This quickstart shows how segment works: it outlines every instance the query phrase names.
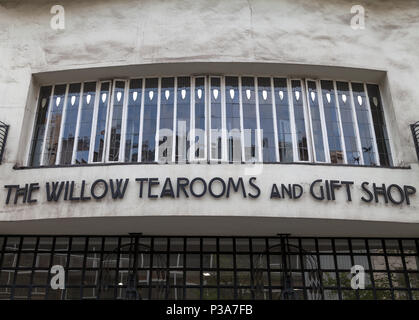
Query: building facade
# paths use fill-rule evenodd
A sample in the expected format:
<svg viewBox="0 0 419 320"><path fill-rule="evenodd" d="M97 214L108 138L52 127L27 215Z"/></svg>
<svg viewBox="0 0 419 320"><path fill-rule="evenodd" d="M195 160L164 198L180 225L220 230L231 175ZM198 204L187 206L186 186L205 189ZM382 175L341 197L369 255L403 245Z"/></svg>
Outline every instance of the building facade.
<svg viewBox="0 0 419 320"><path fill-rule="evenodd" d="M218 1L64 0L58 5L48 0L24 1L1 0L0 5L0 183L0 299L419 299L419 186L418 107L419 57L417 53L419 5L416 0L384 1L366 0L356 5L344 0ZM54 277L64 273L64 285Z"/></svg>

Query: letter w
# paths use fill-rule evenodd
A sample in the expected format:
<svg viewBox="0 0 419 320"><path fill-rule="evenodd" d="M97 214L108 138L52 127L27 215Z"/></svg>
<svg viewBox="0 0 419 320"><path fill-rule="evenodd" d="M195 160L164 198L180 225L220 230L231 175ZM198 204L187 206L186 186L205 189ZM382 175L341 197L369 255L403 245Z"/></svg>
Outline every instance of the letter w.
<svg viewBox="0 0 419 320"><path fill-rule="evenodd" d="M121 192L121 190L123 179L117 179L116 182L116 187L112 179L110 179L110 187L113 199L119 198L121 199L123 198L128 185L129 179L125 179L125 182Z"/></svg>
<svg viewBox="0 0 419 320"><path fill-rule="evenodd" d="M52 182L52 190L50 189L50 185L48 181L46 184L47 198L47 200L50 201L55 200L53 201L58 201L62 192L64 186L64 182Z"/></svg>

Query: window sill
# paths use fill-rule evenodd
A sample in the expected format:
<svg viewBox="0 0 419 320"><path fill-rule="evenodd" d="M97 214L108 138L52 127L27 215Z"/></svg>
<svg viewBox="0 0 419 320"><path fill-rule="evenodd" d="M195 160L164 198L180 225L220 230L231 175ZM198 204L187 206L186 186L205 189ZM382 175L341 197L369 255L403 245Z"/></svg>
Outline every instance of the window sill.
<svg viewBox="0 0 419 320"><path fill-rule="evenodd" d="M247 163L243 162L239 163L234 163L207 161L197 162L173 163L165 163L151 162L147 163L137 162L124 162L102 163L79 164L71 165L64 165L42 166L35 167L23 166L18 166L17 164L12 168L15 170L41 169L66 168L93 167L111 166L132 165L191 165L195 164L199 165L206 164L215 164L248 165L255 165L259 164L268 165L300 165L317 166L338 167L359 168L363 168L392 169L411 169L411 165L400 166L386 167L382 166L360 165L342 164L324 163L302 162L277 162L255 163Z"/></svg>

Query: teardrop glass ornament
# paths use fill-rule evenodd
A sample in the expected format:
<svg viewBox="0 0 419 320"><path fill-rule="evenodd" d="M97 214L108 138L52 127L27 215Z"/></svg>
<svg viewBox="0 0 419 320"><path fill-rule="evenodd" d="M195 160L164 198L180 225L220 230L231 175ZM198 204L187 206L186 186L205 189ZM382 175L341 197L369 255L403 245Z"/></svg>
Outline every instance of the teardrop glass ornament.
<svg viewBox="0 0 419 320"><path fill-rule="evenodd" d="M200 100L202 96L202 89L198 89L197 91L197 95Z"/></svg>
<svg viewBox="0 0 419 320"><path fill-rule="evenodd" d="M347 97L344 93L342 96L342 100L345 104L347 100Z"/></svg>
<svg viewBox="0 0 419 320"><path fill-rule="evenodd" d="M360 106L362 105L363 101L362 97L358 95L357 98L358 102Z"/></svg>
<svg viewBox="0 0 419 320"><path fill-rule="evenodd" d="M330 93L326 93L326 98L329 104L331 101L331 97Z"/></svg>
<svg viewBox="0 0 419 320"><path fill-rule="evenodd" d="M170 96L170 91L166 89L165 92L165 96L166 100L168 100Z"/></svg>
<svg viewBox="0 0 419 320"><path fill-rule="evenodd" d="M150 101L153 100L154 94L154 93L151 89L149 92L149 97Z"/></svg>
<svg viewBox="0 0 419 320"><path fill-rule="evenodd" d="M71 98L71 104L73 107L76 99L76 98L77 97L73 96Z"/></svg>
<svg viewBox="0 0 419 320"><path fill-rule="evenodd" d="M316 95L313 91L310 93L312 101L316 101L315 100Z"/></svg>
<svg viewBox="0 0 419 320"><path fill-rule="evenodd" d="M101 95L102 103L106 103L105 102L107 98L107 94L105 93L104 93Z"/></svg>
<svg viewBox="0 0 419 320"><path fill-rule="evenodd" d="M300 96L300 92L298 91L296 91L295 94L296 100L299 101Z"/></svg>
<svg viewBox="0 0 419 320"><path fill-rule="evenodd" d="M122 92L117 92L117 100L119 103L122 97Z"/></svg>
<svg viewBox="0 0 419 320"><path fill-rule="evenodd" d="M59 106L61 101L61 97L57 97L56 100L56 106L58 107Z"/></svg>
<svg viewBox="0 0 419 320"><path fill-rule="evenodd" d="M182 89L181 91L181 95L183 101L184 100L186 96L186 89Z"/></svg>
<svg viewBox="0 0 419 320"><path fill-rule="evenodd" d="M378 106L378 101L377 97L373 97L373 102L376 107Z"/></svg>
<svg viewBox="0 0 419 320"><path fill-rule="evenodd" d="M282 90L278 92L280 93L279 94L280 100L283 100L284 94Z"/></svg>
<svg viewBox="0 0 419 320"><path fill-rule="evenodd" d="M230 89L229 91L231 99L234 99L235 93L234 89Z"/></svg>
<svg viewBox="0 0 419 320"><path fill-rule="evenodd" d="M267 91L265 90L262 91L262 96L265 101L267 98Z"/></svg>
<svg viewBox="0 0 419 320"><path fill-rule="evenodd" d="M216 100L218 99L219 91L218 89L213 89L213 95Z"/></svg>
<svg viewBox="0 0 419 320"><path fill-rule="evenodd" d="M138 97L138 92L133 92L133 100L136 101Z"/></svg>
<svg viewBox="0 0 419 320"><path fill-rule="evenodd" d="M43 109L46 105L47 99L45 98L43 98L41 102L41 106Z"/></svg>
<svg viewBox="0 0 419 320"><path fill-rule="evenodd" d="M251 98L251 93L250 89L246 89L246 96L248 100Z"/></svg>

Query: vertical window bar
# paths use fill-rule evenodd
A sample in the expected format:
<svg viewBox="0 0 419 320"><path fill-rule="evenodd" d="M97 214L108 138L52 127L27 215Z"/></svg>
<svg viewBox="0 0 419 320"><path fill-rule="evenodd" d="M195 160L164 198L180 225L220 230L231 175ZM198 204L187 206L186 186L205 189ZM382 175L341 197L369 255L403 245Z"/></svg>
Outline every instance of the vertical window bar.
<svg viewBox="0 0 419 320"><path fill-rule="evenodd" d="M144 77L142 80L142 88L140 114L139 132L138 143L138 157L137 161L142 163L142 152L143 148L142 143L143 139L144 121L144 111L145 105L146 87L145 82L146 84L146 80Z"/></svg>
<svg viewBox="0 0 419 320"><path fill-rule="evenodd" d="M194 122L193 129L194 127L193 140L193 159L198 161L202 161L207 158L206 137L207 128L206 121L207 111L205 77L196 77L193 82L194 90L193 89L194 95L192 96L193 102L193 118Z"/></svg>
<svg viewBox="0 0 419 320"><path fill-rule="evenodd" d="M223 107L222 97L221 78L217 77L210 77L209 84L209 90L208 94L209 98L209 120L210 124L209 129L209 156L210 161L220 161L226 157L225 154L226 147L224 147L226 140L225 135L223 131Z"/></svg>
<svg viewBox="0 0 419 320"><path fill-rule="evenodd" d="M46 86L40 88L36 118L36 121L33 134L32 141L32 145L30 154L29 165L32 166L39 166L42 164L43 152L43 148L45 140L47 125L48 125L49 113L53 90L54 86Z"/></svg>
<svg viewBox="0 0 419 320"><path fill-rule="evenodd" d="M85 275L86 271L87 255L89 239L89 237L84 237L85 244L84 247L83 254L83 258L81 276L80 294L80 298L83 299L84 297L84 291Z"/></svg>
<svg viewBox="0 0 419 320"><path fill-rule="evenodd" d="M242 81L242 76L238 78L239 83L238 90L239 100L240 120L240 128L239 126L240 134L240 140L241 158L240 160L243 164L246 160L245 153L245 144L244 125L244 121L243 100L243 95L242 97L243 92ZM226 113L227 111L227 105L226 107Z"/></svg>
<svg viewBox="0 0 419 320"><path fill-rule="evenodd" d="M159 146L160 126L161 106L162 95L161 97L162 78L159 77L158 80L157 100L157 107L156 126L155 142L154 157L154 162L158 162L159 160Z"/></svg>
<svg viewBox="0 0 419 320"><path fill-rule="evenodd" d="M285 78L286 85L284 89L287 89L283 94L284 97L286 97L289 104L289 117L290 131L292 142L292 153L291 162L295 161L295 162L299 161L299 146L297 143L298 139L297 132L297 119L293 101L294 97L292 85L291 80ZM279 125L278 130L281 134L283 129ZM280 161L286 160L286 157L281 157ZM277 95L280 95L280 89Z"/></svg>
<svg viewBox="0 0 419 320"><path fill-rule="evenodd" d="M316 82L311 80L306 80L307 107L310 119L312 144L314 151L314 162L325 162L328 160L325 156L326 148L325 149L322 121L319 99Z"/></svg>
<svg viewBox="0 0 419 320"><path fill-rule="evenodd" d="M372 116L372 123L373 123L376 140L378 156L380 161L380 165L385 166L393 166L392 155L390 145L390 141L387 130L384 108L383 107L381 95L378 85L372 84L366 84L366 92L369 99L368 99Z"/></svg>
<svg viewBox="0 0 419 320"><path fill-rule="evenodd" d="M397 241L400 249L400 253L402 261L403 268L403 272L404 280L405 281L408 292L408 294L409 300L413 300L413 298L410 283L407 271L407 266L405 257L403 244L401 239L398 239Z"/></svg>
<svg viewBox="0 0 419 320"><path fill-rule="evenodd" d="M263 155L262 157L263 152L261 128L260 119L260 104L259 96L258 91L259 93L258 84L258 78L254 76L254 82L255 104L256 121L255 138L255 149L256 147L255 154L255 162L263 162ZM268 91L270 86L271 85L268 85ZM269 93L267 96L269 97ZM272 103L271 101L270 106ZM263 96L262 99L263 101Z"/></svg>
<svg viewBox="0 0 419 320"><path fill-rule="evenodd" d="M338 296L339 300L342 300L342 293L340 280L340 276L338 270L339 269L338 266L336 252L335 243L335 239L333 238L331 239L332 243L332 251L334 262L335 268L336 280L338 292Z"/></svg>
<svg viewBox="0 0 419 320"><path fill-rule="evenodd" d="M79 111L81 103L81 83L74 83L69 85L65 101L65 108L63 112L63 116L60 143L58 147L58 151L57 164L62 164L66 165L71 164L72 160L75 143L76 130L77 124L77 120L79 117Z"/></svg>
<svg viewBox="0 0 419 320"><path fill-rule="evenodd" d="M373 294L373 299L375 300L377 299L377 295L375 283L374 276L373 267L371 259L371 257L368 240L367 239L363 239L366 247L366 253L368 261L369 268L369 272L372 286Z"/></svg>
<svg viewBox="0 0 419 320"><path fill-rule="evenodd" d="M33 287L34 273L35 275L37 257L39 245L39 241L40 241L39 237L36 237L36 241L34 250L33 255L33 259L31 268L31 272L29 286L28 299L30 300L32 296ZM0 265L1 267L1 262Z"/></svg>
<svg viewBox="0 0 419 320"><path fill-rule="evenodd" d="M47 275L47 281L45 291L45 300L48 300L49 298L50 282L52 276L53 276L49 271L52 267L54 263L54 258L56 242L56 236L54 236L52 240L52 245L50 254L50 258L48 270Z"/></svg>
<svg viewBox="0 0 419 320"><path fill-rule="evenodd" d="M391 294L391 299L394 300L395 300L394 291L394 287L392 282L391 273L388 260L388 256L386 248L385 240L383 239L381 239L381 243L383 250L384 260L385 258L386 272L388 277L390 290Z"/></svg>
<svg viewBox="0 0 419 320"><path fill-rule="evenodd" d="M327 138L327 157L329 162L343 164L341 163L346 163L346 155L344 147L344 141L342 133L340 120L339 105L333 81L327 80L322 80L320 83L321 95L318 96L323 109L325 124L324 128L325 130L325 138Z"/></svg>
<svg viewBox="0 0 419 320"><path fill-rule="evenodd" d="M141 118L141 103L143 100L143 93L142 89L143 85L143 79L131 79L129 85L129 91L126 98L127 102L127 115L125 119L125 143L124 162L137 162L139 159L139 154L140 150L139 145L139 138Z"/></svg>
<svg viewBox="0 0 419 320"><path fill-rule="evenodd" d="M121 127L120 138L120 145L118 161L121 162L125 162L125 153L127 130L127 122L128 106L130 90L130 84L131 80L125 80L124 100L122 112L122 117L121 121L122 121Z"/></svg>
<svg viewBox="0 0 419 320"><path fill-rule="evenodd" d="M55 160L53 164L58 165L60 164L60 160L62 147L62 143L64 132L64 127L66 123L67 112L68 106L69 89L70 85L68 84L67 83L64 97L63 101L64 100L61 111L61 119L59 120L60 124L60 127L58 136L58 140L56 150Z"/></svg>
<svg viewBox="0 0 419 320"><path fill-rule="evenodd" d="M74 137L73 148L71 158L71 164L75 164L75 160L77 155L78 144L79 140L80 124L82 116L83 108L83 102L85 87L85 83L81 83L81 87L80 89L78 110L75 127ZM91 126L91 122L90 120L90 124Z"/></svg>
<svg viewBox="0 0 419 320"><path fill-rule="evenodd" d="M275 87L274 78L270 77L271 86L271 90L272 108L273 120L274 140L274 144L275 156L276 162L280 162L280 155L279 148L280 150L279 141L279 134L278 115L276 105L276 99L275 94L276 92Z"/></svg>
<svg viewBox="0 0 419 320"><path fill-rule="evenodd" d="M110 95L111 89L111 82L100 82L99 93L97 97L96 108L95 123L94 127L95 127L94 133L92 141L93 144L91 154L91 162L103 162L105 155L105 148L106 144L108 123L109 113L109 107L111 99Z"/></svg>

